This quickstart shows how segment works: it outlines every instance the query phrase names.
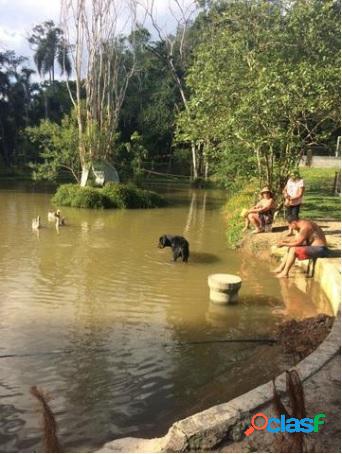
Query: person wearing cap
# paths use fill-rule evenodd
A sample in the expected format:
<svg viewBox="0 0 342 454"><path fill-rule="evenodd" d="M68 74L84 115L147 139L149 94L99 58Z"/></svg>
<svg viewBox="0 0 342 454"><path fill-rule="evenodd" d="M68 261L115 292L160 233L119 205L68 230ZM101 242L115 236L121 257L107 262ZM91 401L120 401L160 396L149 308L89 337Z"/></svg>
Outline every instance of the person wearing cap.
<svg viewBox="0 0 342 454"><path fill-rule="evenodd" d="M287 209L286 217L295 217L299 220L299 213L305 189L304 182L297 170L290 172L289 178L285 187L283 193L285 200L285 205Z"/></svg>
<svg viewBox="0 0 342 454"><path fill-rule="evenodd" d="M246 217L248 221L254 225L255 229L253 233L260 233L265 231L265 225L272 223L274 211L276 207L272 192L268 187L264 187L260 192L261 198L257 205L252 208L248 210Z"/></svg>

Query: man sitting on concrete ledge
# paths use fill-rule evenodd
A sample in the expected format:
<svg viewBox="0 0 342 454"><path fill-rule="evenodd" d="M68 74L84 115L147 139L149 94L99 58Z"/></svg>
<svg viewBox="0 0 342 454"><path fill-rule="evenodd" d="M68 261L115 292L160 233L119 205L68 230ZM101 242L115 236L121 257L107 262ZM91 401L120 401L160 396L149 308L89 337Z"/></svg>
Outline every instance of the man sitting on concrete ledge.
<svg viewBox="0 0 342 454"><path fill-rule="evenodd" d="M278 242L278 247L289 247L288 252L284 257L279 266L274 271L279 278L284 277L288 277L288 274L296 259L302 260L311 259L315 259L321 257L326 257L328 253L326 237L320 227L314 222L306 220L299 220L295 217L288 217L289 228L294 231L298 232L295 238Z"/></svg>

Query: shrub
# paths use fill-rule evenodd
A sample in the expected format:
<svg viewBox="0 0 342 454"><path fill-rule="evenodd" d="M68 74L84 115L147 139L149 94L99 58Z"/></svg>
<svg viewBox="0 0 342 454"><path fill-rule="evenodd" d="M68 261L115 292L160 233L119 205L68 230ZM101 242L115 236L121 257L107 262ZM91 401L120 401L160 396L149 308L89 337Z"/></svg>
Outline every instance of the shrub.
<svg viewBox="0 0 342 454"><path fill-rule="evenodd" d="M62 185L58 189L52 200L55 205L66 206L82 208L153 208L166 205L165 199L158 194L154 192L141 189L132 184L118 184L110 183L101 188L87 187L83 188L77 185L71 184Z"/></svg>
<svg viewBox="0 0 342 454"><path fill-rule="evenodd" d="M109 204L107 199L105 195L101 193L98 189L89 187L84 188L80 188L76 192L71 204L72 207L81 208L107 208Z"/></svg>
<svg viewBox="0 0 342 454"><path fill-rule="evenodd" d="M142 208L150 208L161 207L167 205L166 201L162 196L155 192L147 190L139 190L143 193L141 194L142 200Z"/></svg>
<svg viewBox="0 0 342 454"><path fill-rule="evenodd" d="M57 191L52 200L54 204L64 206L76 207L81 208L105 208L109 207L109 202L106 196L100 192L100 190L96 188L88 187L83 188L78 185L72 184L66 184L60 186Z"/></svg>
<svg viewBox="0 0 342 454"><path fill-rule="evenodd" d="M141 203L139 189L135 186L131 184L120 184L108 183L102 190L104 194L108 197L114 207L119 208L141 208Z"/></svg>
<svg viewBox="0 0 342 454"><path fill-rule="evenodd" d="M59 186L59 187L55 195L54 195L52 200L56 205L71 206L73 200L78 190L79 186L72 184L66 184Z"/></svg>
<svg viewBox="0 0 342 454"><path fill-rule="evenodd" d="M166 204L165 199L157 193L139 188L131 183L126 185L124 184L119 184L109 183L101 190L110 200L113 207L120 208L153 208L163 206Z"/></svg>

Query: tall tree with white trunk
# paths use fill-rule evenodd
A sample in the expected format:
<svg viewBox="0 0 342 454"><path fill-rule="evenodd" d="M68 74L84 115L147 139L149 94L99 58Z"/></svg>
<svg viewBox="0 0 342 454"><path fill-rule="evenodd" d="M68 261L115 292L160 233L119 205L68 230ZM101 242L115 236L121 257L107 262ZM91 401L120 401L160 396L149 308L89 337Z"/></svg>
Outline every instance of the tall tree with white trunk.
<svg viewBox="0 0 342 454"><path fill-rule="evenodd" d="M134 31L137 25L137 5L135 0L61 0L61 16L64 35L67 40L73 62L74 73L76 82L76 96L69 90L70 96L76 110L79 135L79 151L82 170L81 185L85 187L93 161L100 159L107 159L111 154L115 145L119 116L125 97L128 84L136 69L136 63L134 49Z"/></svg>

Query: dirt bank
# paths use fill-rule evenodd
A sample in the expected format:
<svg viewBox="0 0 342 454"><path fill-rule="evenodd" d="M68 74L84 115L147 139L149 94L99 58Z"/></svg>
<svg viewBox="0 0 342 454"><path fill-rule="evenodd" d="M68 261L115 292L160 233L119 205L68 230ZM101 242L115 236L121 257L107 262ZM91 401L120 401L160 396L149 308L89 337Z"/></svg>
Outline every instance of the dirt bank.
<svg viewBox="0 0 342 454"><path fill-rule="evenodd" d="M279 240L287 234L287 225L283 222L279 221L273 226L273 231L268 233L254 234L250 232L245 235L239 246L242 250L250 253L262 259L269 260L271 259L271 248L276 245ZM322 229L326 236L329 248L337 253L341 247L341 223L334 221L323 221L315 221Z"/></svg>

